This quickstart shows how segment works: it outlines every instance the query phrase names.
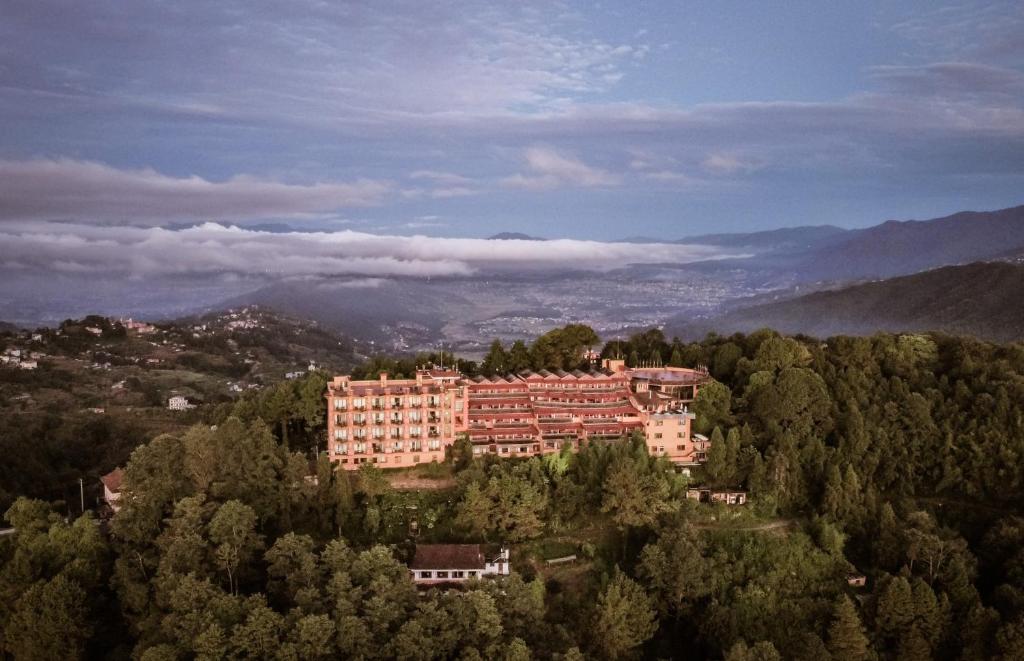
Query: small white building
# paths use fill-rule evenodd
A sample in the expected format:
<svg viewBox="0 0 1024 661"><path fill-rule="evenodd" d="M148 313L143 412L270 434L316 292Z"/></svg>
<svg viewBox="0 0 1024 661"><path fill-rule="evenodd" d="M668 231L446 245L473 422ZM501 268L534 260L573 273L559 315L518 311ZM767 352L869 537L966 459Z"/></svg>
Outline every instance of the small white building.
<svg viewBox="0 0 1024 661"><path fill-rule="evenodd" d="M186 397L178 395L168 399L168 410L181 411L195 408Z"/></svg>
<svg viewBox="0 0 1024 661"><path fill-rule="evenodd" d="M100 478L104 488L104 500L115 514L120 509L119 500L121 493L121 485L123 478L123 470L119 468L115 468L114 470Z"/></svg>
<svg viewBox="0 0 1024 661"><path fill-rule="evenodd" d="M22 360L18 366L22 369L35 370L38 366L37 361L33 360Z"/></svg>
<svg viewBox="0 0 1024 661"><path fill-rule="evenodd" d="M425 585L463 582L470 579L477 579L489 576L504 576L510 574L510 552L508 548L498 548L489 553L480 544L418 544L410 569L413 580L416 584Z"/></svg>
<svg viewBox="0 0 1024 661"><path fill-rule="evenodd" d="M103 332L101 328L95 327L85 327L86 331L96 336L101 336Z"/></svg>

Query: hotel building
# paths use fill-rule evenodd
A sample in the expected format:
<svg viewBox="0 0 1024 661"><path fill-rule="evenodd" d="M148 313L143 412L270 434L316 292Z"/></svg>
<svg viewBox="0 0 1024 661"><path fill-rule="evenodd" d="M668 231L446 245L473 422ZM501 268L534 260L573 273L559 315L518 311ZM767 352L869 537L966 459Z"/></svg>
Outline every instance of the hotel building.
<svg viewBox="0 0 1024 661"><path fill-rule="evenodd" d="M622 361L605 360L602 370L565 372L544 370L500 377L464 377L455 371L419 370L414 379L390 379L383 373L378 379L355 381L345 376L335 377L328 385L328 453L344 469L356 469L362 463L374 463L384 467L398 467L444 460L446 450L462 433L469 437L475 455L530 456L559 452L567 443L573 450L592 440L617 440L639 431L645 438L650 454L662 456L681 466L704 462L708 441L691 433L692 414L687 407L701 385L710 379L705 372L680 368L628 370Z"/></svg>

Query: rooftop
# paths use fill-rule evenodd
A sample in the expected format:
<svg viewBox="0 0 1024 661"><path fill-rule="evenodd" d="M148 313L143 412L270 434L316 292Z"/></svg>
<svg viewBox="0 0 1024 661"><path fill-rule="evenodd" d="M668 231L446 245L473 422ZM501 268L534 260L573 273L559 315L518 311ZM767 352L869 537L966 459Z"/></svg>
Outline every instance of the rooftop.
<svg viewBox="0 0 1024 661"><path fill-rule="evenodd" d="M485 569L485 558L481 546L477 544L417 544L413 561L410 565L410 569Z"/></svg>

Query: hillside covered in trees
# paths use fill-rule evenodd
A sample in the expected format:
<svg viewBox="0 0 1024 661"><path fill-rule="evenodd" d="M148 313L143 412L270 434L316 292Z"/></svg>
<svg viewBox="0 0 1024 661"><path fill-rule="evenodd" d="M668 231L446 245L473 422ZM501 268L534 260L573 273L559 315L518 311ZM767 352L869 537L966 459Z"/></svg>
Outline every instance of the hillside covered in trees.
<svg viewBox="0 0 1024 661"><path fill-rule="evenodd" d="M299 394L317 389L317 373L294 385L296 397L254 395L217 407L203 425L155 438L134 451L125 471L123 510L101 527L88 515L67 522L42 501L19 499L5 515L18 532L0 538L0 649L17 658L135 658L143 660L249 658L504 658L921 659L1020 659L1024 651L1024 348L935 335L883 335L815 341L762 332L672 345L657 333L603 350L707 365L718 382L704 389L695 404L697 424L714 438L707 465L688 479L629 439L531 459L475 458L460 441L445 464L420 468L447 477L446 488L400 491L376 468L337 474L322 459L312 470L299 448L325 411ZM404 568L416 541L501 541L511 544L514 574L510 578L469 584L462 590L417 592ZM686 500L687 483L746 488L752 500L743 509ZM579 557L573 566L551 566L543 560L570 552ZM866 574L866 588L849 586L850 574Z"/></svg>
<svg viewBox="0 0 1024 661"><path fill-rule="evenodd" d="M713 319L696 321L679 319L668 325L684 337L700 336L712 329L722 332L748 332L767 326L788 333L799 333L822 337L842 334L867 336L879 331L898 332L934 330L998 341L1018 341L1024 338L1024 308L1019 303L1024 286L1024 265L1004 262L981 262L958 266L950 266L911 275L813 293L784 300L738 308Z"/></svg>

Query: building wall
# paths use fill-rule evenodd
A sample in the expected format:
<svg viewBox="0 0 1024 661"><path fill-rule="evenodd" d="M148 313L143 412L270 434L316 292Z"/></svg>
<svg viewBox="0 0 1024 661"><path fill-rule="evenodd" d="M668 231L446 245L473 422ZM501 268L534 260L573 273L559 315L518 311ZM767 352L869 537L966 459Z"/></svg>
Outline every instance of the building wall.
<svg viewBox="0 0 1024 661"><path fill-rule="evenodd" d="M382 467L399 467L445 460L445 451L466 428L467 410L466 388L452 377L434 376L424 370L414 379L389 379L385 373L377 380L353 381L345 377L337 377L328 384L328 452L331 460L339 463L342 468L354 470L364 463L375 463Z"/></svg>
<svg viewBox="0 0 1024 661"><path fill-rule="evenodd" d="M696 443L691 433L691 426L694 415L690 413L658 413L647 415L644 423L645 437L649 453L653 456L664 456L675 463L684 464L698 464L704 461L706 454L701 443Z"/></svg>
<svg viewBox="0 0 1024 661"><path fill-rule="evenodd" d="M534 373L505 377L464 379L458 373L421 370L414 379L389 379L386 374L375 380L353 381L342 375L328 383L328 454L345 469L356 469L363 463L374 463L382 467L399 467L444 460L446 450L463 432L469 437L476 455L491 453L501 456L533 456L560 451L567 442L573 449L593 440L616 440L639 430L645 435L650 453L664 456L677 463L700 463L704 458L707 444L691 436L692 413L644 411L632 389L629 370L583 373Z"/></svg>

